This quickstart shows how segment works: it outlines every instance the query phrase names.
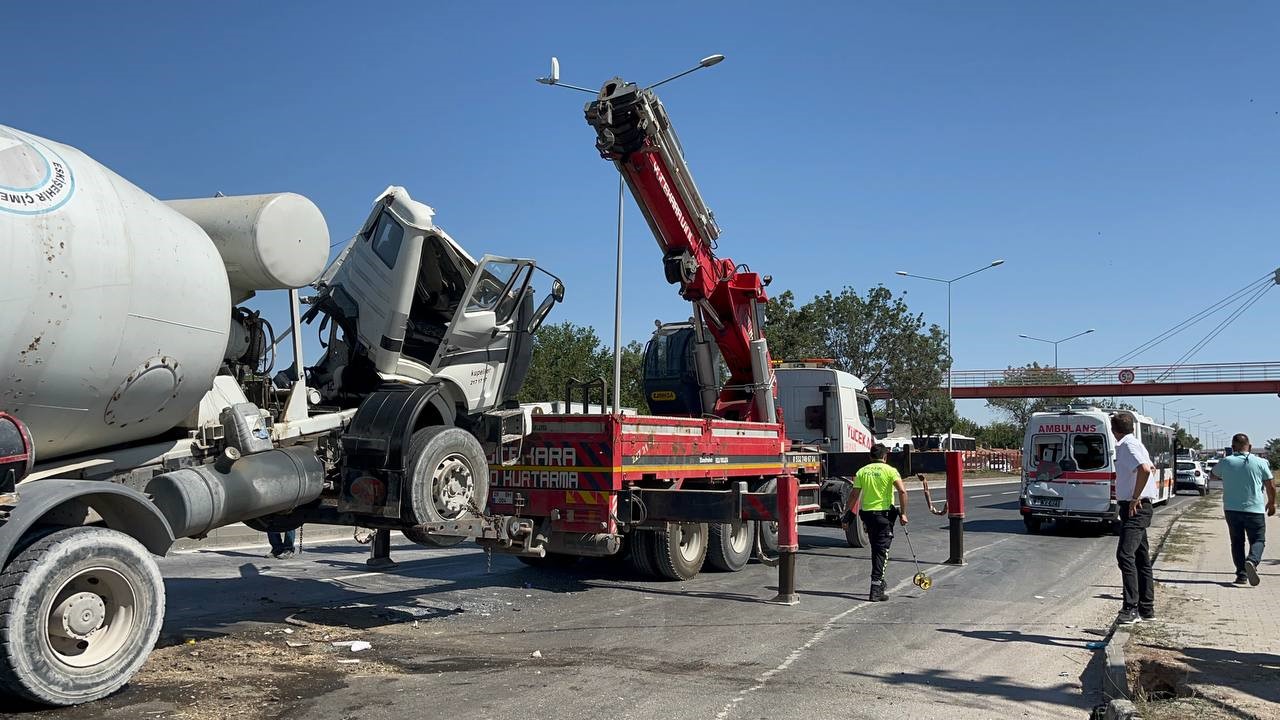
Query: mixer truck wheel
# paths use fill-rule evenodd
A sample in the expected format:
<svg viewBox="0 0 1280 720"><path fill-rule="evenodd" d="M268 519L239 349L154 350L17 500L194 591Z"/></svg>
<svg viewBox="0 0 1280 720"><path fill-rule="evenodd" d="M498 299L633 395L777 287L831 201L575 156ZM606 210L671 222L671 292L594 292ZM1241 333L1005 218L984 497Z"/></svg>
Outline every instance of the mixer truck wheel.
<svg viewBox="0 0 1280 720"><path fill-rule="evenodd" d="M488 495L488 463L484 452L478 440L468 432L457 427L437 426L416 431L411 438L406 455L406 476L410 483L408 514L417 524L465 519L484 511Z"/></svg>
<svg viewBox="0 0 1280 720"><path fill-rule="evenodd" d="M122 687L144 663L158 638L164 616L164 585L154 559L142 545L128 535L104 528L86 526L59 530L41 538L15 556L0 574L0 689L43 704L65 706L101 699Z"/></svg>
<svg viewBox="0 0 1280 720"><path fill-rule="evenodd" d="M669 522L653 533L653 562L658 575L673 580L689 580L695 577L701 569L707 554L709 530L707 523L691 523Z"/></svg>
<svg viewBox="0 0 1280 720"><path fill-rule="evenodd" d="M746 566L754 549L755 542L756 522L747 520L740 520L736 522L722 523L714 523L709 526L709 540L706 561L712 567L718 570L729 572L737 572Z"/></svg>

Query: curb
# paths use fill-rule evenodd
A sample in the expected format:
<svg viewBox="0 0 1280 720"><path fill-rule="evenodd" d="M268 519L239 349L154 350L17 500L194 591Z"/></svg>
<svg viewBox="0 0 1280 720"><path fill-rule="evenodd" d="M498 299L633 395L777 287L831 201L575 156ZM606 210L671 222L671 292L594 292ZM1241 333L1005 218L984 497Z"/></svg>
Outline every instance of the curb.
<svg viewBox="0 0 1280 720"><path fill-rule="evenodd" d="M1127 665L1124 649L1130 638L1130 632L1120 629L1113 622L1111 633L1103 649L1105 661L1103 696L1106 708L1105 715L1106 720L1128 720L1139 717L1136 708L1130 699L1132 695L1128 682ZM1162 533L1151 555L1153 569L1175 525L1194 507L1199 504L1200 499L1184 505L1173 519L1162 528Z"/></svg>

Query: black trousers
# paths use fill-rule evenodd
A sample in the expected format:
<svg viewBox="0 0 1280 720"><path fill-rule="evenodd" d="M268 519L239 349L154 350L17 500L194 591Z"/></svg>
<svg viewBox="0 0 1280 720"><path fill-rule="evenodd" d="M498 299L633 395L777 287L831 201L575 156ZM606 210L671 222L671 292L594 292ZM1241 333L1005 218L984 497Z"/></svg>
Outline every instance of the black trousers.
<svg viewBox="0 0 1280 720"><path fill-rule="evenodd" d="M894 523L898 516L898 511L895 507L888 510L873 511L861 510L859 516L864 526L871 546L872 556L872 565L871 580L873 584L884 584L884 572L893 538Z"/></svg>
<svg viewBox="0 0 1280 720"><path fill-rule="evenodd" d="M1116 556L1123 583L1123 612L1154 613L1155 603L1154 582L1147 533L1152 517L1152 506L1149 500L1143 499L1136 513L1130 515L1128 501L1121 501L1120 506L1121 527Z"/></svg>
<svg viewBox="0 0 1280 720"><path fill-rule="evenodd" d="M1232 556L1237 576L1244 576L1244 563L1247 558L1256 565L1260 564L1265 544L1266 514L1257 513L1226 510L1225 516L1229 531ZM1247 556L1245 549L1246 535L1249 546Z"/></svg>

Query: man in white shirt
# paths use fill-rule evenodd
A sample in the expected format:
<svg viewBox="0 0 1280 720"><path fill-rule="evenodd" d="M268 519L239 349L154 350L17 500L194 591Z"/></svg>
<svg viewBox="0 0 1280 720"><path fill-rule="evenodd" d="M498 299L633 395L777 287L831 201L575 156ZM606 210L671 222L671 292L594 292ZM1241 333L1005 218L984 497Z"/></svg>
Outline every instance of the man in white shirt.
<svg viewBox="0 0 1280 720"><path fill-rule="evenodd" d="M1115 454L1116 484L1115 489L1121 525L1116 555L1123 582L1123 605L1117 622L1121 625L1129 625L1155 618L1155 603L1154 582L1147 535L1152 516L1152 502L1157 496L1153 475L1154 468L1148 451L1134 434L1134 421L1131 415L1117 413L1110 418L1111 432L1118 442Z"/></svg>

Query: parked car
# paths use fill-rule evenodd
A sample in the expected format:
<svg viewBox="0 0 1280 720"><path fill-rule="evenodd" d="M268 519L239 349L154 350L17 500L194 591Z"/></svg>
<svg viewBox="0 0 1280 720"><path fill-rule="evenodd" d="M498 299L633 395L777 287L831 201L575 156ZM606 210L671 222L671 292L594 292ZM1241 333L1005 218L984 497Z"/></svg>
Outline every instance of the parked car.
<svg viewBox="0 0 1280 720"><path fill-rule="evenodd" d="M1203 466L1201 462L1196 460L1180 460L1176 462L1174 492L1184 489L1196 490L1202 496L1208 494L1208 483L1209 477L1208 472Z"/></svg>

